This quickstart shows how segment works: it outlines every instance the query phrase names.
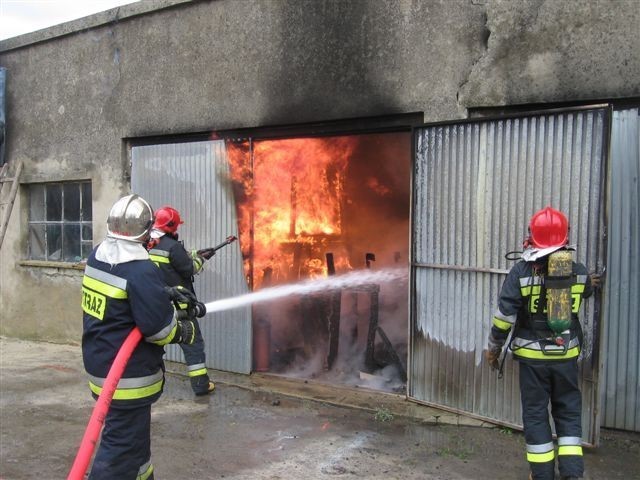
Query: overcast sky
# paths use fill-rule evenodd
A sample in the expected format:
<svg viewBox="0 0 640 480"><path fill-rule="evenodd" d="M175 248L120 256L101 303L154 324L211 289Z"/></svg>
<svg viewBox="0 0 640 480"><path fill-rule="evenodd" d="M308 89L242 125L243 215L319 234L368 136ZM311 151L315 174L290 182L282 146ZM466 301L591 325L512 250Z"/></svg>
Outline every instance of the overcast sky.
<svg viewBox="0 0 640 480"><path fill-rule="evenodd" d="M0 40L27 33L110 9L122 5L136 2L138 0L0 0Z"/></svg>

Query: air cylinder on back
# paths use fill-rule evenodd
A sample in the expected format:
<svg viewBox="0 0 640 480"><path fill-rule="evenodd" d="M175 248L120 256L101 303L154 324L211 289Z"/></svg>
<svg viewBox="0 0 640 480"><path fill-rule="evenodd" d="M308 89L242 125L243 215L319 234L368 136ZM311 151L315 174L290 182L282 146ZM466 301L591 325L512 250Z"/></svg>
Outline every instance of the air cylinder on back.
<svg viewBox="0 0 640 480"><path fill-rule="evenodd" d="M549 255L548 266L548 279L546 283L547 293L547 322L550 328L555 334L559 335L570 328L571 323L572 305L571 291L572 279L572 252L568 250L560 250Z"/></svg>

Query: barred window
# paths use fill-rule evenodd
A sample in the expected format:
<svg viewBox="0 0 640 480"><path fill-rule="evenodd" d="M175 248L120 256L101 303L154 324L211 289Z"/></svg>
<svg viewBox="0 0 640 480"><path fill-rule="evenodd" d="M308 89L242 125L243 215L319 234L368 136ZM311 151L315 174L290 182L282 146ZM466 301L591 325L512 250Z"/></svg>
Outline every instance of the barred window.
<svg viewBox="0 0 640 480"><path fill-rule="evenodd" d="M66 262L77 262L86 259L92 248L92 197L91 182L75 182L32 184L28 187L29 203L29 220L28 253L29 259Z"/></svg>

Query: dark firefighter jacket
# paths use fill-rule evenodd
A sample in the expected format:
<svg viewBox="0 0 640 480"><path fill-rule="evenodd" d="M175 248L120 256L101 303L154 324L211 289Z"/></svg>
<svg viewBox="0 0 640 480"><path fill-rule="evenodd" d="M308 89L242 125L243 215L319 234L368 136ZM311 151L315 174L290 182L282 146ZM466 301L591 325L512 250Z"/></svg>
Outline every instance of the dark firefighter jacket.
<svg viewBox="0 0 640 480"><path fill-rule="evenodd" d="M113 406L141 405L153 403L161 394L164 382L163 345L172 341L176 333L177 325L174 309L167 294L164 290L165 284L156 266L150 260L136 260L111 266L96 259L94 249L87 261L82 286L83 327L82 348L85 368L90 377L90 387L95 398L99 395L113 361L125 339L136 325L144 337L132 354L116 390L112 402Z"/></svg>
<svg viewBox="0 0 640 480"><path fill-rule="evenodd" d="M573 283L571 287L572 309L572 320L567 351L563 354L556 353L559 349L551 339L552 333L546 323L546 292L543 273L547 266L542 264L541 273L534 272L533 262L519 261L510 271L502 287L498 301L498 307L493 318L491 334L491 340L498 345L503 345L511 329L515 326L511 348L516 359L530 362L567 360L579 356L582 340L582 331L578 317L582 299L589 297L592 293L591 281L585 266L573 261Z"/></svg>
<svg viewBox="0 0 640 480"><path fill-rule="evenodd" d="M166 234L159 238L158 242L149 252L150 259L161 269L166 283L170 286L183 286L195 293L193 285L193 275L199 271L202 267L202 259L193 259L183 246L183 244L169 234Z"/></svg>

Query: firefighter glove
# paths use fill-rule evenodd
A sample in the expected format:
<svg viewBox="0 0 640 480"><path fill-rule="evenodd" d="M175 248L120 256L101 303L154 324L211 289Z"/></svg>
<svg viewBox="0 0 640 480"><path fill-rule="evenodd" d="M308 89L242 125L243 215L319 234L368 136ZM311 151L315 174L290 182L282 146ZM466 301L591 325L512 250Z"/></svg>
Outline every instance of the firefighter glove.
<svg viewBox="0 0 640 480"><path fill-rule="evenodd" d="M178 303L187 304L192 304L198 301L195 294L188 289L182 286L177 286L173 287L165 287L165 290L169 296L171 300Z"/></svg>
<svg viewBox="0 0 640 480"><path fill-rule="evenodd" d="M590 274L591 286L592 288L597 289L601 287L602 283L602 276L599 274L594 272Z"/></svg>
<svg viewBox="0 0 640 480"><path fill-rule="evenodd" d="M495 370L499 370L499 358L501 354L502 350L500 347L495 346L485 351L485 358L491 368Z"/></svg>
<svg viewBox="0 0 640 480"><path fill-rule="evenodd" d="M191 250L191 257L193 262L194 274L200 273L203 267L206 260L204 257L195 250Z"/></svg>
<svg viewBox="0 0 640 480"><path fill-rule="evenodd" d="M178 326L177 339L175 343L187 344L190 345L194 343L195 339L195 325L193 320L183 319L185 320L178 320L177 322Z"/></svg>

